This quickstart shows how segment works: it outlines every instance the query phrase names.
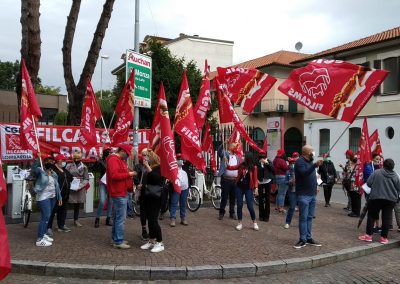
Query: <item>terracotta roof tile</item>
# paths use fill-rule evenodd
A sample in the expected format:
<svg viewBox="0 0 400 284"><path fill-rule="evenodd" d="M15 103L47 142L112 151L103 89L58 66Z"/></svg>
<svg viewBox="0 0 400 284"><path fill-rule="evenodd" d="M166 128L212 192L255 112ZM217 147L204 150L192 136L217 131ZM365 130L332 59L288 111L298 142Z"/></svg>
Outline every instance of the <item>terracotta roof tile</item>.
<svg viewBox="0 0 400 284"><path fill-rule="evenodd" d="M383 42L400 38L400 26L392 29L379 33L357 40L335 47L303 58L294 60L290 63L297 63L307 61L313 59L335 54L346 51L349 51L354 49L363 47Z"/></svg>

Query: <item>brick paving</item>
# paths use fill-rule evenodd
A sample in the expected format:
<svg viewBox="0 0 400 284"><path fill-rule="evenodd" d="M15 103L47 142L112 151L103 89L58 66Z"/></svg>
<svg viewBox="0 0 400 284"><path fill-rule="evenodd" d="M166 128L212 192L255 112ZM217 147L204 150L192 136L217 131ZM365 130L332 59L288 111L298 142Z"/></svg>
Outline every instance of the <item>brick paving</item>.
<svg viewBox="0 0 400 284"><path fill-rule="evenodd" d="M197 212L188 214L189 226L181 226L177 221L177 227L173 228L169 227L169 218L164 219L161 223L166 250L162 253L154 254L138 249L143 242L140 238L141 228L139 218L126 220L126 238L133 248L127 250L118 250L110 247L111 227L104 226L104 217L99 228L94 228L94 218L85 218L80 220L85 227L79 228L73 228L71 219L67 221L67 225L71 227L73 231L69 233L60 233L55 231L55 240L52 247L44 248L39 248L34 245L38 222L31 222L28 228L23 228L22 224L13 224L7 225L12 259L79 264L143 265L148 266L189 266L240 263L250 263L316 255L365 244L357 240L357 236L365 230L365 221L359 230L356 226L358 218L351 218L346 216L341 204L333 204L331 208L324 208L320 202L314 221L314 238L323 244L321 248L307 247L297 250L292 247L298 238L297 219L297 212L290 229L283 229L285 215L272 213L268 223L259 222L260 231L253 231L247 209L244 210L244 229L240 232L235 230L236 221L225 217L222 221L217 220L218 211L212 208L200 208ZM389 235L389 239L400 239L400 234L393 230Z"/></svg>

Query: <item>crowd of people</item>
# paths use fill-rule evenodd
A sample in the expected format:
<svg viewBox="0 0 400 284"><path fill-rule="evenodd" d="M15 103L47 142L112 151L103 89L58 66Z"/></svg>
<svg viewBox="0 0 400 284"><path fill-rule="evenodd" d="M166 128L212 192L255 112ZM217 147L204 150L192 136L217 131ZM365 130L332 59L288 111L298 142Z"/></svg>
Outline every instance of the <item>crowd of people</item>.
<svg viewBox="0 0 400 284"><path fill-rule="evenodd" d="M251 152L245 153L243 159L235 150L237 146L233 141L217 148L220 164L217 176L221 177L221 200L218 219L223 221L226 206L229 205L229 218L237 220L236 230L240 231L244 228L243 217L244 198L251 219L252 229L259 231L259 222L268 222L271 214L271 198L275 199L275 213L286 214L284 228L289 230L294 216L298 210L298 220L299 238L293 248L300 249L307 245L322 246L313 238L312 229L319 189L323 189L325 207L329 207L333 188L339 176L328 152L320 159L315 161L315 154L311 145L303 145L301 153L295 152L289 158L281 148L272 161L268 159L266 153L260 153L256 159ZM161 175L160 158L153 150L145 148L138 154L129 142L117 144L115 149L108 148L104 150L101 158L94 163L94 169L99 172L99 202L95 217L94 227L99 228L103 209L107 206L105 226L111 226L111 240L114 247L120 249L128 249L132 246L125 239L125 219L133 214L132 204L133 190L140 207L140 220L144 244L139 248L156 253L165 250L162 235L162 230L158 221L165 205L165 196L169 192L170 227L175 227L177 211L179 206L180 225L188 226L186 209L189 187L193 182L187 168L187 162L178 157L180 192L174 190ZM67 233L72 230L66 226L68 203L73 209L73 223L76 228L83 227L79 220L79 211L82 203L86 202L86 191L89 187L88 167L82 162L82 154L76 151L72 156L72 162L67 163L67 158L61 154L46 155L39 153L32 167L32 172L36 178L34 189L41 216L35 245L43 247L51 246L54 240L53 227L53 220L57 215L57 231ZM400 231L400 207L399 203L400 187L399 175L394 171L394 161L386 158L382 163L378 154L372 153L371 162L365 164L363 175L365 186L369 191L365 190L366 207L368 211L366 233L358 238L363 241L372 241L373 233L381 233L380 243L388 243L388 232L392 223L392 215L393 209ZM357 157L351 150L346 150L346 165L339 165L343 170L342 186L348 197L348 204L346 208L349 217L361 217L361 201L364 191L356 182ZM253 202L254 195L258 200L259 209L257 218ZM380 211L382 216L381 227L379 220ZM288 210L283 209L288 202Z"/></svg>

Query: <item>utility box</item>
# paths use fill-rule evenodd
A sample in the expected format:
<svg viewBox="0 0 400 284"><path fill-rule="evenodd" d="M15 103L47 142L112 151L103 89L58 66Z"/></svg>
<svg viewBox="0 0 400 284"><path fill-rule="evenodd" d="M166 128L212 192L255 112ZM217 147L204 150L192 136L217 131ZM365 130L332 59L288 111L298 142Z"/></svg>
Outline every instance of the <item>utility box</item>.
<svg viewBox="0 0 400 284"><path fill-rule="evenodd" d="M95 210L93 209L94 205L94 192L95 188L94 183L94 177L93 173L89 173L89 182L90 188L87 190L86 195L86 201L84 205L84 209L85 213L91 213Z"/></svg>
<svg viewBox="0 0 400 284"><path fill-rule="evenodd" d="M16 219L21 218L21 209L22 195L24 178L22 175L18 174L13 174L11 180L12 178L11 189L8 193L8 198L7 215L12 219Z"/></svg>

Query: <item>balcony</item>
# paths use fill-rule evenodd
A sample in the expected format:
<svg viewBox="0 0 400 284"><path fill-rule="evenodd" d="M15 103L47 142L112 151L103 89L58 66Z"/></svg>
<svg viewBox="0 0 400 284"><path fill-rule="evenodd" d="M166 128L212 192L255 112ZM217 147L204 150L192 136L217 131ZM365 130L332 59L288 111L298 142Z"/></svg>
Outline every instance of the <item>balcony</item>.
<svg viewBox="0 0 400 284"><path fill-rule="evenodd" d="M255 115L263 113L267 113L271 112L278 113L292 113L294 114L299 113L304 113L304 107L289 99L264 99L261 103L257 105L251 114Z"/></svg>

